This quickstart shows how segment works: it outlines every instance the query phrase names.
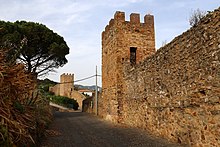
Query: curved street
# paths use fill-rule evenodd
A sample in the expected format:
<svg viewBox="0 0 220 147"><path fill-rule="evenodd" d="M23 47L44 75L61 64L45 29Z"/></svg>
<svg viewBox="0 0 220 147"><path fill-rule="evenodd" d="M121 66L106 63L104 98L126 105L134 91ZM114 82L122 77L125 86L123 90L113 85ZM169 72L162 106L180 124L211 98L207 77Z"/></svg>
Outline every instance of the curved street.
<svg viewBox="0 0 220 147"><path fill-rule="evenodd" d="M79 112L60 112L56 111L54 115L54 120L50 127L47 131L47 137L43 141L41 147L175 147L180 145L170 143L163 139L153 137L145 131L139 129L133 128L129 128L125 126L117 124L113 124L104 120L98 118L90 114Z"/></svg>

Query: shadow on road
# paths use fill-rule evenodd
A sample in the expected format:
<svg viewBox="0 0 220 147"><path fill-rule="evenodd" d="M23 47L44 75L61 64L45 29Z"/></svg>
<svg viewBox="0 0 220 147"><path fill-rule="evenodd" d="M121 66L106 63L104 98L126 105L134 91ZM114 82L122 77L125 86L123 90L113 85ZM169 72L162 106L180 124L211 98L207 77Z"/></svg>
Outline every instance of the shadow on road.
<svg viewBox="0 0 220 147"><path fill-rule="evenodd" d="M176 147L181 145L175 144L169 142L164 139L154 137L150 135L146 131L135 128L131 128L121 125L111 123L84 112L61 112L57 111L54 115L54 121L50 127L49 132L53 132L50 134L48 134L46 139L42 142L42 147L101 147Z"/></svg>

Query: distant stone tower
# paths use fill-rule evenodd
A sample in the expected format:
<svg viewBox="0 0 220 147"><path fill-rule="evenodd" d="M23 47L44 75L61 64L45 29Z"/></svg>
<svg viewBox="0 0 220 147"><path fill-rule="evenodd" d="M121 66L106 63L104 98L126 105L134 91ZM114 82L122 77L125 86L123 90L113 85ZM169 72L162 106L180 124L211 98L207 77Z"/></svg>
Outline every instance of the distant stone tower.
<svg viewBox="0 0 220 147"><path fill-rule="evenodd" d="M67 74L65 73L61 75L60 78L60 95L63 96L71 97L71 93L74 89L74 74Z"/></svg>
<svg viewBox="0 0 220 147"><path fill-rule="evenodd" d="M120 121L120 114L123 110L123 105L120 101L123 99L122 94L124 85L123 80L123 69L124 63L130 62L130 66L134 66L142 61L147 57L155 53L155 42L154 21L154 17L151 15L146 15L144 18L144 23L140 23L140 15L133 12L130 16L130 21L125 21L125 13L117 11L114 16L114 19L111 19L109 23L106 27L102 34L102 95L102 103L107 104L106 106L101 109L105 109L100 111L101 115L109 117L113 121Z"/></svg>

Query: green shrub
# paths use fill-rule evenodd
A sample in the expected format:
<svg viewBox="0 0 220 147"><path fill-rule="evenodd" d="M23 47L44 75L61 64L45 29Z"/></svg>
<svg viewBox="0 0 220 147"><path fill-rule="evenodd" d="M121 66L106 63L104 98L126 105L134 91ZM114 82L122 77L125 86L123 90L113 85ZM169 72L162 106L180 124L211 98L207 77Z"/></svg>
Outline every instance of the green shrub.
<svg viewBox="0 0 220 147"><path fill-rule="evenodd" d="M44 92L46 91L42 92L44 93L44 97L48 100L54 103L65 107L75 109L73 110L78 110L79 105L76 100L66 97L62 96L57 96L52 94L48 92Z"/></svg>
<svg viewBox="0 0 220 147"><path fill-rule="evenodd" d="M38 88L41 94L45 99L50 101L54 103L65 107L75 109L73 110L78 110L79 105L76 100L66 97L62 96L57 96L53 94L55 93L49 92L49 87L54 86L56 83L52 81L48 80L50 79L44 79L46 80L42 80L38 82Z"/></svg>

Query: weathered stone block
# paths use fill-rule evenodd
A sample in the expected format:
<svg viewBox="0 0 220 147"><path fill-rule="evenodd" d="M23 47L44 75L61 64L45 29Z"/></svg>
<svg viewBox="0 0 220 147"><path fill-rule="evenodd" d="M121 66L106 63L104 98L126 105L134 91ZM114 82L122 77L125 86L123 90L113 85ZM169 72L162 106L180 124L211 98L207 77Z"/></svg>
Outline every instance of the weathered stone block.
<svg viewBox="0 0 220 147"><path fill-rule="evenodd" d="M220 15L220 7L215 12L210 13L201 21L199 25L191 28L165 46L155 52L155 48L154 23L152 14L145 16L144 23L140 23L140 27L136 27L133 23L138 22L138 16L133 14L131 17L131 22L124 21L124 13L117 12L114 19L102 35L102 61L103 103L99 109L103 110L100 114L104 116L113 114L111 121L122 122L128 125L144 128L150 130L153 134L163 136L172 141L182 143L186 143L192 146L220 146L220 137L219 133L220 119L220 64L220 49L219 45L220 39L220 29L219 25ZM115 20L119 21L116 24Z"/></svg>

